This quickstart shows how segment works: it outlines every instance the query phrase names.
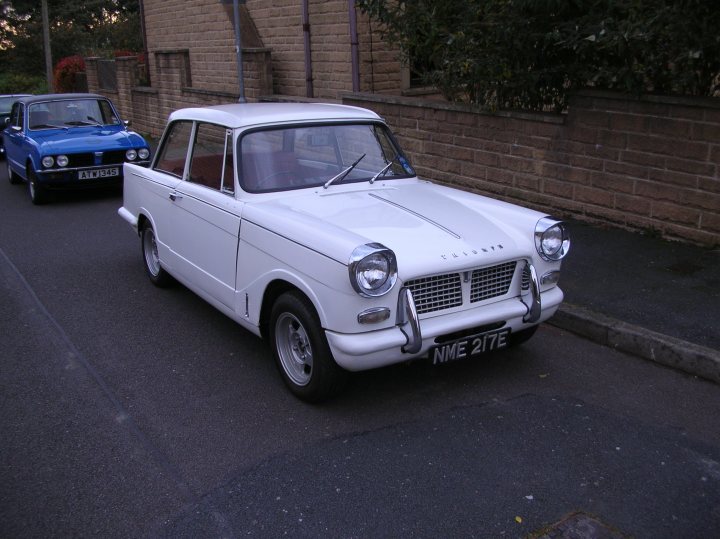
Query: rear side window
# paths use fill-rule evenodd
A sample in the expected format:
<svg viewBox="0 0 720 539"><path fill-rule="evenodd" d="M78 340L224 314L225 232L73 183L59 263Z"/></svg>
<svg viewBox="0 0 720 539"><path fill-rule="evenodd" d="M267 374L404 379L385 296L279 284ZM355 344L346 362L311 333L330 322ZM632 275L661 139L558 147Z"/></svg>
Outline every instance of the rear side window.
<svg viewBox="0 0 720 539"><path fill-rule="evenodd" d="M197 125L188 181L230 194L234 193L234 186L232 162L232 132L221 126L212 124L201 123Z"/></svg>
<svg viewBox="0 0 720 539"><path fill-rule="evenodd" d="M192 129L192 122L186 121L179 121L173 123L169 128L162 145L158 153L158 157L154 169L168 173L178 177L182 178L185 167Z"/></svg>

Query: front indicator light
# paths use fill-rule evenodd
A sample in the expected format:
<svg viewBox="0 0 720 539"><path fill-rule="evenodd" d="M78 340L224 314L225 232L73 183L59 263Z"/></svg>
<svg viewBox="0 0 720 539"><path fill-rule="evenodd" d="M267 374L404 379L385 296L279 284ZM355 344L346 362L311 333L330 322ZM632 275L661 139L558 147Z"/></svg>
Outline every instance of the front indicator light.
<svg viewBox="0 0 720 539"><path fill-rule="evenodd" d="M560 276L560 271L554 270L556 271L551 271L544 274L540 279L540 283L543 285L555 285L558 283Z"/></svg>
<svg viewBox="0 0 720 539"><path fill-rule="evenodd" d="M390 315L390 309L386 307L375 308L369 309L358 314L357 320L361 324L374 324L382 322L389 319Z"/></svg>

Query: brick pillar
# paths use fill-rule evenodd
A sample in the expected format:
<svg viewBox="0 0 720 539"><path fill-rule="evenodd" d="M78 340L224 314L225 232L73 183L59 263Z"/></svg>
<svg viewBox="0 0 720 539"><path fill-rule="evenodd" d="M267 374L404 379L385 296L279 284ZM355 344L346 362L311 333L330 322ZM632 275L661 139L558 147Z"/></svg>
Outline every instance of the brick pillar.
<svg viewBox="0 0 720 539"><path fill-rule="evenodd" d="M97 73L99 57L87 57L83 60L85 61L88 92L92 93L96 93L99 91L98 72Z"/></svg>
<svg viewBox="0 0 720 539"><path fill-rule="evenodd" d="M117 96L115 104L124 120L135 121L133 116L134 108L132 105L132 89L137 86L137 56L130 56L128 57L121 57L115 59L117 82Z"/></svg>

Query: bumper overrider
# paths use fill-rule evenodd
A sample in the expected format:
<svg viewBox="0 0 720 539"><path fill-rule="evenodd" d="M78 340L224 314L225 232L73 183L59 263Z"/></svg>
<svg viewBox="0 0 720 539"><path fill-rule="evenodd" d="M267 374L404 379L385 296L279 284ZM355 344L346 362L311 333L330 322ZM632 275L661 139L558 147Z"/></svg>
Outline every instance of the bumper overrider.
<svg viewBox="0 0 720 539"><path fill-rule="evenodd" d="M563 301L563 292L556 286L544 292L540 292L540 283L534 267L529 261L526 266L530 276L530 294L508 298L480 308L420 319L410 289L403 287L399 292L395 327L357 334L348 334L326 331L327 339L337 363L346 370L357 371L379 367L427 356L431 348L437 345L437 338L465 330L494 324L514 332L529 328L551 317Z"/></svg>

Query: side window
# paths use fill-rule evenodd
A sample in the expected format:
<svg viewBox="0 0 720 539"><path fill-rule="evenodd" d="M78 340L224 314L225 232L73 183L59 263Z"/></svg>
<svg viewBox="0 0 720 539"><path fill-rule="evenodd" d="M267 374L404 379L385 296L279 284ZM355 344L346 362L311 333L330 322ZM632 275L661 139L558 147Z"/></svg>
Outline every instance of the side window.
<svg viewBox="0 0 720 539"><path fill-rule="evenodd" d="M10 125L13 126L23 128L24 112L24 108L22 104L18 103L14 103L12 107Z"/></svg>
<svg viewBox="0 0 720 539"><path fill-rule="evenodd" d="M228 144L228 131L225 127L212 124L202 123L197 126L191 161L188 181L226 192L233 193L232 164L232 144Z"/></svg>
<svg viewBox="0 0 720 539"><path fill-rule="evenodd" d="M169 173L178 177L182 178L185 166L192 128L192 122L186 121L178 121L171 125L160 149L154 169Z"/></svg>

